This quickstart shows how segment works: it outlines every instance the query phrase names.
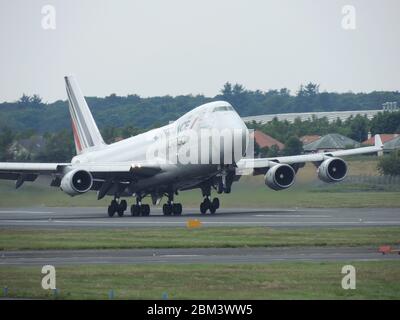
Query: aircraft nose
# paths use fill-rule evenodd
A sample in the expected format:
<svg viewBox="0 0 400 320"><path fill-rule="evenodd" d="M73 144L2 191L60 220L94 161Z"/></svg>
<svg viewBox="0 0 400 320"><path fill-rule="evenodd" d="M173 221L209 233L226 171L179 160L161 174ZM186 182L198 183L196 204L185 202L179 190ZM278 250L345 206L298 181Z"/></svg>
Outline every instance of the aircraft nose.
<svg viewBox="0 0 400 320"><path fill-rule="evenodd" d="M241 132L242 137L246 137L248 133L248 129L243 121L240 117L240 116L235 113L227 113L225 114L220 114L216 119L215 127L222 131L225 130L236 131L237 133Z"/></svg>
<svg viewBox="0 0 400 320"><path fill-rule="evenodd" d="M217 116L215 120L216 121L215 126L220 132L221 135L223 136L227 134L231 135L233 143L231 147L227 145L224 146L224 152L232 153L234 161L238 161L245 154L249 140L249 135L248 130L245 124L238 114L231 112L226 113L222 113Z"/></svg>

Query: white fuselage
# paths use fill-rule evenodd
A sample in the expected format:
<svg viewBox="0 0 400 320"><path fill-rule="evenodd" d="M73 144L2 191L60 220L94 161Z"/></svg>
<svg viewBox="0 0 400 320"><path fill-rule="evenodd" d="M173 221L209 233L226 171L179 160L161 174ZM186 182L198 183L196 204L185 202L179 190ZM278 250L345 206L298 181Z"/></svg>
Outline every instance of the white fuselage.
<svg viewBox="0 0 400 320"><path fill-rule="evenodd" d="M175 189L189 188L217 174L221 169L221 165L214 163L204 164L200 163L192 164L173 163L168 161L156 159L149 159L148 149L161 135L167 138L167 148L177 150L181 147L180 143L180 139L185 137L185 133L189 130L200 133L201 129L234 130L241 130L243 136L236 136L235 138L245 141L243 150L240 154L240 158L233 159L233 162L237 162L242 157L247 146L248 138L248 131L246 125L229 103L220 101L205 104L192 110L168 125L148 131L142 134L93 150L89 149L85 152L72 158L72 164L81 163L92 163L99 162L103 163L136 162L142 163L148 161L158 160L162 162L163 171L151 177L139 180L134 189L153 189L162 184L168 184L173 185ZM232 150L227 150L228 146L224 145L218 150L222 153L228 153Z"/></svg>

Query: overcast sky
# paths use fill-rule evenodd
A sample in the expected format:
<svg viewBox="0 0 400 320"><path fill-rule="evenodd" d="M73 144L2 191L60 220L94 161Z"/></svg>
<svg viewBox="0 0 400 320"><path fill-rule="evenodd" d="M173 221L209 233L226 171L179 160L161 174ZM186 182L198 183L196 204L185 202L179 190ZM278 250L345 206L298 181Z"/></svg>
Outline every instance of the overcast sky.
<svg viewBox="0 0 400 320"><path fill-rule="evenodd" d="M301 83L312 81L320 84L320 90L343 92L347 91L400 90L400 0L390 0L317 1L309 0L139 0L46 0L0 0L0 101L14 101L24 93L29 94L37 93L49 102L59 99L67 99L62 76L75 73L85 96L103 96L115 93L122 95L134 93L144 96L189 94L216 95L226 81L242 83L246 88L264 90L288 87L294 94ZM42 26L42 6L53 5L56 11L56 30L45 30ZM342 29L343 5L353 5L356 10L356 30Z"/></svg>

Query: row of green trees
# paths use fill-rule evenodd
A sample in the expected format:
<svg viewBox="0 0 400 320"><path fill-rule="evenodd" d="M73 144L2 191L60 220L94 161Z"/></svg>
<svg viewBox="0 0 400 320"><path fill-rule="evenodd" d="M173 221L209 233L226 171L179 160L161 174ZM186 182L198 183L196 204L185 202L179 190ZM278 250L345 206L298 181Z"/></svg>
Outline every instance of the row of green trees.
<svg viewBox="0 0 400 320"><path fill-rule="evenodd" d="M248 128L257 129L271 136L280 141L285 142L291 137L301 137L305 135L324 135L330 133L338 133L351 138L361 143L366 140L370 131L372 135L384 133L400 133L400 112L385 112L379 113L370 120L367 117L359 115L349 118L344 121L338 119L330 123L327 118L322 118L318 119L315 117L309 120L303 121L297 119L292 123L285 121L280 121L276 118L270 122L265 124L260 124L255 122L248 124Z"/></svg>
<svg viewBox="0 0 400 320"><path fill-rule="evenodd" d="M151 97L145 98L135 94L124 96L112 94L103 98L93 97L88 97L87 101L100 127L119 127L131 126L141 128L147 128L154 125L163 125L187 112L195 107L207 102L218 100L224 100L230 102L241 116L297 112L358 110L365 109L379 109L384 102L393 101L400 105L400 92L375 91L370 93L352 93L320 92L319 85L314 83L310 83L300 86L297 92L292 93L286 88L265 91L257 90L249 90L239 84L232 84L228 82L224 85L219 94L213 97L207 97L203 95L190 95ZM18 101L0 103L0 126L7 124L10 128L18 130L33 129L38 132L55 132L69 128L70 123L69 119L67 102L59 100L53 103L44 103L38 95L29 96L23 95Z"/></svg>
<svg viewBox="0 0 400 320"><path fill-rule="evenodd" d="M352 138L360 142L366 140L369 129L373 134L382 133L393 133L400 132L400 112L386 112L377 114L374 118L370 120L365 117L359 116L350 118L345 121L338 120L331 123L325 118L319 119L315 118L305 121L301 121L298 119L292 123L275 119L269 123L263 124L254 123L248 124L249 128L260 130L285 144L285 148L282 152L276 147L261 149L256 146L255 151L257 155L272 157L280 155L287 155L298 154L302 152L302 145L299 138L305 135L324 135L330 133L339 133ZM72 134L70 128L54 132L48 132L43 135L46 142L46 148L39 153L34 155L28 160L43 161L69 161L75 153L75 149ZM25 159L15 159L8 151L13 142L19 140L40 134L33 130L17 131L6 126L0 127L0 160L4 161L27 160ZM109 127L101 128L101 132L105 141L109 143L136 135L152 127L144 129L129 125L120 127Z"/></svg>

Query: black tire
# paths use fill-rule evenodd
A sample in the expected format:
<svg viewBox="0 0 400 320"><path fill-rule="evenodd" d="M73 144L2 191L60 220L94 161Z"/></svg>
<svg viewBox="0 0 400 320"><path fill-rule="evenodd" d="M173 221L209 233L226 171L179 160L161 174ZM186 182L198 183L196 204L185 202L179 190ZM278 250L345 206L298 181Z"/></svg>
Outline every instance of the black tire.
<svg viewBox="0 0 400 320"><path fill-rule="evenodd" d="M182 205L179 203L175 204L173 204L173 209L172 207L173 211L172 209L174 215L177 216L181 215L182 213Z"/></svg>
<svg viewBox="0 0 400 320"><path fill-rule="evenodd" d="M215 214L217 209L212 203L209 207L209 209L211 214Z"/></svg>
<svg viewBox="0 0 400 320"><path fill-rule="evenodd" d="M220 205L219 199L218 198L214 198L212 201L212 206L216 208L214 209L219 209Z"/></svg>
<svg viewBox="0 0 400 320"><path fill-rule="evenodd" d="M127 207L127 201L125 200L121 200L120 204L118 205L123 209L121 210L126 211Z"/></svg>
<svg viewBox="0 0 400 320"><path fill-rule="evenodd" d="M118 206L118 202L116 200L112 200L110 205L114 208L115 212L117 210Z"/></svg>
<svg viewBox="0 0 400 320"><path fill-rule="evenodd" d="M172 206L168 204L164 204L163 207L163 214L166 216L170 216L172 213Z"/></svg>
<svg viewBox="0 0 400 320"><path fill-rule="evenodd" d="M109 205L108 208L108 215L109 217L113 217L116 211L115 210L113 206L111 205Z"/></svg>
<svg viewBox="0 0 400 320"><path fill-rule="evenodd" d="M137 205L132 205L131 208L131 215L134 216L139 216L140 214L140 207Z"/></svg>
<svg viewBox="0 0 400 320"><path fill-rule="evenodd" d="M225 187L224 189L224 193L228 194L231 193L231 187L229 186L230 187Z"/></svg>
<svg viewBox="0 0 400 320"><path fill-rule="evenodd" d="M201 214L204 214L202 215L206 214L207 210L208 210L208 206L207 203L203 202L200 204L200 210Z"/></svg>
<svg viewBox="0 0 400 320"><path fill-rule="evenodd" d="M150 214L150 206L147 204L143 204L142 206L141 204L140 212L141 216L149 216Z"/></svg>
<svg viewBox="0 0 400 320"><path fill-rule="evenodd" d="M124 211L122 207L119 206L117 210L117 213L119 217L122 217L124 215Z"/></svg>

